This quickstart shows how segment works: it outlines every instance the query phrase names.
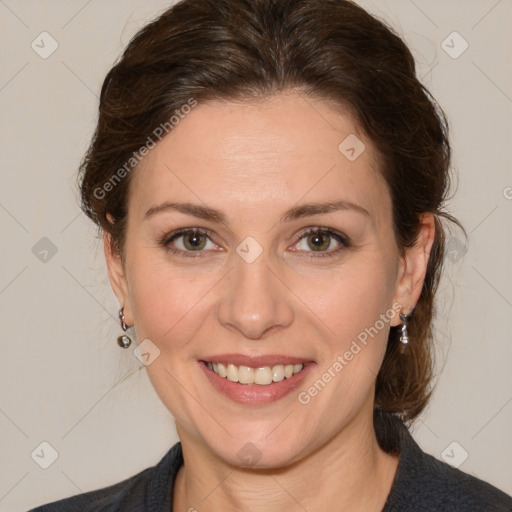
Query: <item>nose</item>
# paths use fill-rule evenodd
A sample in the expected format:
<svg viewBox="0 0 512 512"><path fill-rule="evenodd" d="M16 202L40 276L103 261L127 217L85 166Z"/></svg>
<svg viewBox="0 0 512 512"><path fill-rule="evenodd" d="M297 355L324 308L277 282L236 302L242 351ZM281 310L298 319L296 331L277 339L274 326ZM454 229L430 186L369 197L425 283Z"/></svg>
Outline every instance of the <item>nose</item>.
<svg viewBox="0 0 512 512"><path fill-rule="evenodd" d="M283 282L283 277L279 278L278 272L270 267L264 251L255 261L248 263L236 254L233 255L234 263L234 268L226 277L217 309L217 317L220 324L227 329L237 331L247 339L257 340L265 337L266 333L278 329L286 328L293 322L294 312L292 301L292 294Z"/></svg>

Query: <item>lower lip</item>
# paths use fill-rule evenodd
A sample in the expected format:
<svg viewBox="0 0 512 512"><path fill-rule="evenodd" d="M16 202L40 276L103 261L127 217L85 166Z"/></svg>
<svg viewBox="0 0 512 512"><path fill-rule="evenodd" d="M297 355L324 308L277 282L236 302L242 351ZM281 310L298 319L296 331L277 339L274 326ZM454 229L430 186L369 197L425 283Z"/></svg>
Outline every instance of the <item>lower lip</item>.
<svg viewBox="0 0 512 512"><path fill-rule="evenodd" d="M281 381L266 385L258 385L242 384L230 381L226 378L221 377L212 370L209 369L204 361L199 361L199 365L212 385L220 392L235 402L243 404L260 405L272 403L282 398L290 393L299 386L315 365L314 363L309 363L298 373L289 378L285 378Z"/></svg>

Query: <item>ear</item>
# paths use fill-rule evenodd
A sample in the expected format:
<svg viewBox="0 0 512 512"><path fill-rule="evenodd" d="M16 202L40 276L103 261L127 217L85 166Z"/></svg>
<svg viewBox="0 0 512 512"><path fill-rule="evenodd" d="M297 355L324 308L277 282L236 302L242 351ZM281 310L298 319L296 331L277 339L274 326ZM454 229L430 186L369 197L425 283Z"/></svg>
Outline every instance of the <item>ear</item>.
<svg viewBox="0 0 512 512"><path fill-rule="evenodd" d="M401 304L403 313L407 315L411 312L419 299L425 278L430 255L435 235L435 216L430 213L426 213L420 216L420 227L417 240L414 246L406 250L405 255L401 258L393 304L397 303ZM399 325L401 322L398 314L391 322L391 325Z"/></svg>
<svg viewBox="0 0 512 512"><path fill-rule="evenodd" d="M112 237L106 230L103 235L103 245L105 257L107 265L109 279L113 290L119 302L124 309L124 315L126 324L129 326L133 325L133 318L129 298L129 291L123 263L121 256L115 248Z"/></svg>

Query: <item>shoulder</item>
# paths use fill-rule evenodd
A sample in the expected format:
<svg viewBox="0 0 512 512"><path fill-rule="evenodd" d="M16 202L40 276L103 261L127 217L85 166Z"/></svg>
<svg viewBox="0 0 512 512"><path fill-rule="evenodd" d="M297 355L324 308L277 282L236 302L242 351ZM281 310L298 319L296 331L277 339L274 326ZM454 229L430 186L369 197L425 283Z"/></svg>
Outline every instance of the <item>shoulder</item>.
<svg viewBox="0 0 512 512"><path fill-rule="evenodd" d="M395 418L392 425L388 424L387 429L395 430L396 442L396 451L399 451L399 463L394 482L383 512L402 512L414 510L416 512L460 512L464 511L485 512L512 512L512 497L488 483L451 466L422 451L411 435L406 426L399 420ZM386 442L389 448L391 436L388 431Z"/></svg>
<svg viewBox="0 0 512 512"><path fill-rule="evenodd" d="M152 468L148 468L143 471L123 481L108 487L88 492L43 505L36 508L28 512L70 512L74 511L95 512L107 512L119 510L119 506L128 499L135 504L144 498L144 487L152 471Z"/></svg>
<svg viewBox="0 0 512 512"><path fill-rule="evenodd" d="M32 512L137 512L147 510L168 510L170 496L172 496L172 485L179 468L183 462L180 442L176 443L165 455L157 465L147 468L131 477L113 485L43 505L28 511Z"/></svg>
<svg viewBox="0 0 512 512"><path fill-rule="evenodd" d="M512 498L500 490L488 483L438 460L430 455L422 452L408 465L408 475L401 475L402 487L397 497L396 510L435 511L457 512L462 511L508 512L512 511Z"/></svg>

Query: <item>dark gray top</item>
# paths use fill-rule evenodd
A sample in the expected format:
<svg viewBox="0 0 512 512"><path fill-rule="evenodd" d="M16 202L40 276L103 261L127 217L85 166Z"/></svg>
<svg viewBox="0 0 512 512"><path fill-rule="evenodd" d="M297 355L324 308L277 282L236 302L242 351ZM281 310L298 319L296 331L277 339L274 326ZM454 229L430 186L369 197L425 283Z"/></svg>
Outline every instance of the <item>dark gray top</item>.
<svg viewBox="0 0 512 512"><path fill-rule="evenodd" d="M399 454L399 464L392 488L382 512L512 512L512 497L487 483L450 466L423 452L412 437L404 423L395 417L377 412L375 416L375 428L378 441L385 451ZM148 468L126 480L109 487L79 495L38 507L28 512L172 512L172 500L174 480L183 462L181 444L178 442L170 449L156 466Z"/></svg>

